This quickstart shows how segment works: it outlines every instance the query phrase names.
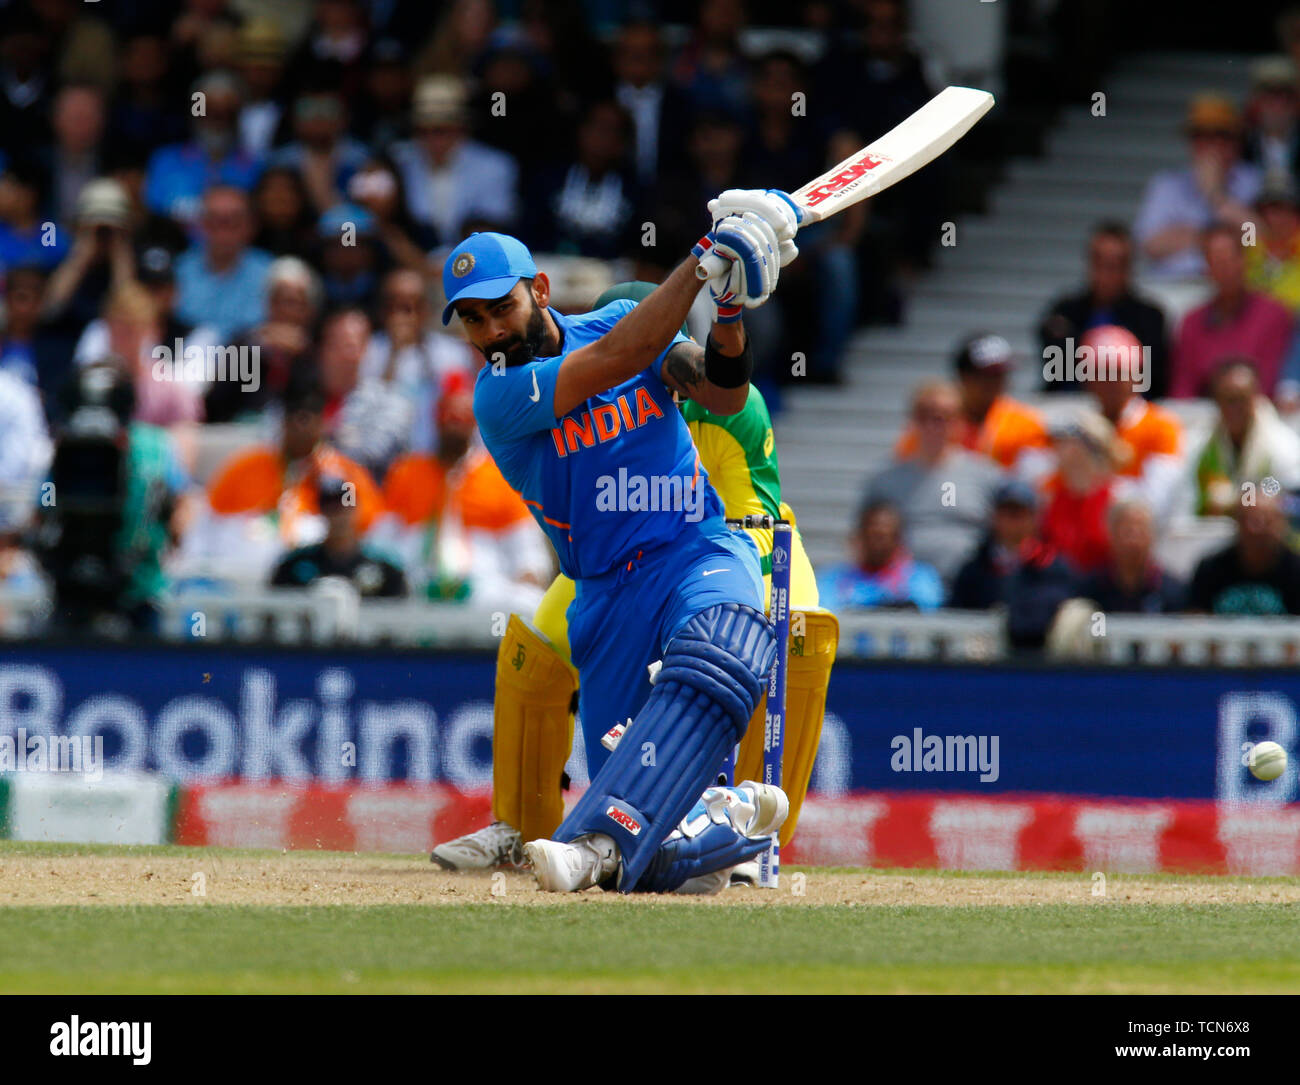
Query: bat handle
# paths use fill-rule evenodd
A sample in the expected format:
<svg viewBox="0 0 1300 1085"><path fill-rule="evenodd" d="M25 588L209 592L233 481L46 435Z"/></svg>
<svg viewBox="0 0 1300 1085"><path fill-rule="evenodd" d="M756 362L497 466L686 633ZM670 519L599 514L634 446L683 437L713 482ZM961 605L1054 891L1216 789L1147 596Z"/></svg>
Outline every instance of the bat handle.
<svg viewBox="0 0 1300 1085"><path fill-rule="evenodd" d="M711 252L704 255L697 266L696 271L697 278L703 281L711 278L727 269L728 261L723 257Z"/></svg>

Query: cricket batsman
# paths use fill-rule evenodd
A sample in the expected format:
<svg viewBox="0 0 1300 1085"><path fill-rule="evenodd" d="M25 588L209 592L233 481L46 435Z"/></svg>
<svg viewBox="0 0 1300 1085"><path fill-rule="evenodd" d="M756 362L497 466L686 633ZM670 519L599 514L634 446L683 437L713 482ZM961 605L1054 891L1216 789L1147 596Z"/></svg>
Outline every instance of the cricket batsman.
<svg viewBox="0 0 1300 1085"><path fill-rule="evenodd" d="M562 573L557 576L528 624L513 614L499 649L494 708L494 822L482 829L435 847L431 859L448 870L492 869L521 862L523 841L552 834L563 817L562 775L571 747L579 679L570 659L566 612L575 595L574 582ZM816 579L796 528L793 534L791 605L795 612L788 663L787 707L782 780L791 807L779 833L783 848L791 839L811 775L820 736L828 683L838 641L838 624L833 614L818 608ZM758 387L750 385L744 409L733 417L714 414L690 399L680 405L709 480L718 493L728 520L754 513L794 521L793 511L783 503L770 415ZM763 752L764 697L756 709L737 755L736 780L759 779ZM639 303L655 289L650 283L623 283L610 288L595 301L594 311L620 299ZM765 599L770 598L772 530L750 530L759 552Z"/></svg>
<svg viewBox="0 0 1300 1085"><path fill-rule="evenodd" d="M553 834L524 844L524 856L545 890L574 891L602 884L621 890L667 891L761 853L789 812L781 789L748 781L733 789L712 786L730 750L744 735L776 652L773 628L765 616L758 549L747 534L731 531L674 399L674 392L719 415L734 415L745 407L753 360L740 316L769 299L783 265L793 259L800 212L784 192L732 189L709 203L714 225L666 280L637 306L624 300L575 318L549 307L550 283L519 240L496 233L473 234L453 250L444 266L445 323L455 312L487 362L475 381L475 413L485 445L550 539L576 594L567 611L570 654L577 671L592 784ZM703 348L679 331L701 283L695 271L706 252L719 256L722 269L708 282L716 320ZM627 720L628 733L611 754L591 738ZM663 663L648 694L639 678L656 659ZM682 821L703 800L698 816Z"/></svg>

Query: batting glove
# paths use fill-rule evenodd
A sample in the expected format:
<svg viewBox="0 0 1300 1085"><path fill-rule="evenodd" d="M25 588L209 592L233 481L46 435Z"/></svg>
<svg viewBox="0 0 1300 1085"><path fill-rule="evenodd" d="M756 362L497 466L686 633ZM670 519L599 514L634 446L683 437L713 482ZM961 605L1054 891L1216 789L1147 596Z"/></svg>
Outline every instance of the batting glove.
<svg viewBox="0 0 1300 1085"><path fill-rule="evenodd" d="M799 254L793 240L804 217L803 211L786 192L776 189L728 189L709 202L708 207L713 218L715 231L720 221L730 215L752 212L769 224L779 241L780 267L786 266Z"/></svg>

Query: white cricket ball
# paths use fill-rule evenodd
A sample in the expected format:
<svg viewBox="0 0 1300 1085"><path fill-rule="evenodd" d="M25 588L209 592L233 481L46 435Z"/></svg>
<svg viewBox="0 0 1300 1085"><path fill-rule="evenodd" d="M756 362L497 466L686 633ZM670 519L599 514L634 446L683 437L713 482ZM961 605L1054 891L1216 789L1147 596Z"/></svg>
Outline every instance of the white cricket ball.
<svg viewBox="0 0 1300 1085"><path fill-rule="evenodd" d="M1285 772L1287 765L1287 755L1285 749L1276 742L1264 741L1254 745L1248 753L1248 766L1252 774L1259 780L1270 781L1277 779Z"/></svg>

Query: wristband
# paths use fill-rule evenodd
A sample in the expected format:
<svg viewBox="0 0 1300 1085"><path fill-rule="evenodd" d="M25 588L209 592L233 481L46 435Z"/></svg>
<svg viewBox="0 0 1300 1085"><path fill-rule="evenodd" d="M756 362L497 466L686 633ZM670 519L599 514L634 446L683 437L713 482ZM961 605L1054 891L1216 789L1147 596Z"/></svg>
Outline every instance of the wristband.
<svg viewBox="0 0 1300 1085"><path fill-rule="evenodd" d="M704 363L705 377L711 383L722 388L737 388L749 383L753 370L753 357L749 337L746 336L744 347L740 355L734 356L725 355L716 349L711 334L706 338Z"/></svg>

